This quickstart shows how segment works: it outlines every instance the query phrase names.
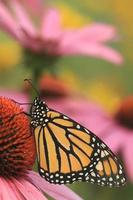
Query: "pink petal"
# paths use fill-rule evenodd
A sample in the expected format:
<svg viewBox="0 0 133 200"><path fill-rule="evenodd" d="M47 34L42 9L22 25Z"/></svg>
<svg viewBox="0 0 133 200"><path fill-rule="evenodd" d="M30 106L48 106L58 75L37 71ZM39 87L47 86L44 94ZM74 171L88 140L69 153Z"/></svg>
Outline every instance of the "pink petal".
<svg viewBox="0 0 133 200"><path fill-rule="evenodd" d="M23 46L28 47L32 46L30 45L32 44L28 42L30 42L28 38L26 38L19 26L15 20L10 13L10 11L6 8L8 7L4 6L1 2L0 5L0 28L8 33L20 42Z"/></svg>
<svg viewBox="0 0 133 200"><path fill-rule="evenodd" d="M33 25L33 24L30 19L28 15L24 9L25 8L21 5L23 4L18 3L18 1L16 0L12 0L12 4L11 5L13 9L15 12L18 23L19 25L20 23L21 28L22 28L29 34L33 37L37 36L36 35L36 31Z"/></svg>
<svg viewBox="0 0 133 200"><path fill-rule="evenodd" d="M13 179L13 182L19 191L25 198L27 200L47 200L46 196L45 198L44 196L41 192L41 191L38 190L34 185L27 181L23 179L17 180L18 179Z"/></svg>
<svg viewBox="0 0 133 200"><path fill-rule="evenodd" d="M86 36L85 40L86 39L88 38L88 40L93 41L91 40L99 42L105 42L116 38L117 37L117 33L115 27L110 25L99 23L95 23L91 25L89 29L89 26L87 29L87 26L85 30L84 28L83 35L87 35Z"/></svg>
<svg viewBox="0 0 133 200"><path fill-rule="evenodd" d="M125 169L130 180L133 181L133 135L132 137L133 132L132 130L132 133L127 134L125 140L123 144L124 144L123 147L122 151L125 165Z"/></svg>
<svg viewBox="0 0 133 200"><path fill-rule="evenodd" d="M99 42L105 42L113 39L117 37L117 33L115 27L113 26L100 23L94 23L90 25L77 30L69 31L65 31L63 34L63 39L65 43L70 42L70 41L73 42L75 41L76 42L77 40L82 41Z"/></svg>
<svg viewBox="0 0 133 200"><path fill-rule="evenodd" d="M113 121L109 118L105 116L101 116L103 115L101 114L100 113L96 115L96 113L92 113L88 111L88 120L86 119L87 128L93 132L99 137L102 138L102 137L106 131L112 127L113 123Z"/></svg>
<svg viewBox="0 0 133 200"><path fill-rule="evenodd" d="M6 97L14 100L19 103L29 103L29 99L28 95L27 95L24 93L13 91L0 91L0 96ZM28 110L29 105L28 107L28 105L25 105L23 106L24 110Z"/></svg>
<svg viewBox="0 0 133 200"><path fill-rule="evenodd" d="M25 4L26 5L30 8L28 9L30 9L38 15L42 10L43 8L43 0L23 0L23 1Z"/></svg>
<svg viewBox="0 0 133 200"><path fill-rule="evenodd" d="M120 126L115 125L111 127L110 127L104 131L106 132L104 133L103 133L102 137L104 141L110 148L113 152L118 153L120 151L125 140L125 129L124 129Z"/></svg>
<svg viewBox="0 0 133 200"><path fill-rule="evenodd" d="M17 200L24 200L24 197L23 199L22 195L12 181L11 179L8 183L12 189L17 198Z"/></svg>
<svg viewBox="0 0 133 200"><path fill-rule="evenodd" d="M10 180L7 180L1 177L0 178L0 187L1 185L0 194L0 198L4 200L4 199L7 200L22 200L22 199L19 194L19 192L16 196L16 190L15 192L9 184Z"/></svg>
<svg viewBox="0 0 133 200"><path fill-rule="evenodd" d="M71 42L66 45L67 44L61 44L60 42L60 46L56 48L56 53L60 55L83 55L96 57L101 58L116 64L122 64L123 62L123 58L120 53L110 48L105 46L105 45L94 43L88 42L84 42L76 41L78 42L74 43Z"/></svg>
<svg viewBox="0 0 133 200"><path fill-rule="evenodd" d="M59 185L51 184L46 181L43 179L36 173L32 171L29 172L29 177L33 183L34 185L35 183L36 187L39 187L42 191L46 193L52 197L57 200L82 200L82 198L81 198L68 188L67 187L63 185Z"/></svg>
<svg viewBox="0 0 133 200"><path fill-rule="evenodd" d="M49 9L44 15L42 19L41 32L42 37L46 40L55 40L59 38L61 32L60 23L60 19L58 11L54 9Z"/></svg>
<svg viewBox="0 0 133 200"><path fill-rule="evenodd" d="M11 14L10 15L10 11L2 4L4 3L0 3L0 27L5 30L5 31L10 33L15 39L19 39L19 31L18 26L16 22L13 18Z"/></svg>

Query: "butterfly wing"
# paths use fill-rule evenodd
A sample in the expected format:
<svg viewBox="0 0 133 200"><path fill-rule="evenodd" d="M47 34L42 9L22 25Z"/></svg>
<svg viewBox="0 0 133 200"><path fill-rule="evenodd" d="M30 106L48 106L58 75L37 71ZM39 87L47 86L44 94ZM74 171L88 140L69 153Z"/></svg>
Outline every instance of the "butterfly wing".
<svg viewBox="0 0 133 200"><path fill-rule="evenodd" d="M113 153L102 140L101 140L94 134L90 131L68 117L60 113L53 110L47 112L46 120L44 120L48 122L42 126L38 126L35 130L35 137L37 150L39 170L40 175L44 178L51 183L60 184L72 183L76 181L84 181L98 184L104 186L119 186L124 185L126 181L122 165L121 166L120 162Z"/></svg>

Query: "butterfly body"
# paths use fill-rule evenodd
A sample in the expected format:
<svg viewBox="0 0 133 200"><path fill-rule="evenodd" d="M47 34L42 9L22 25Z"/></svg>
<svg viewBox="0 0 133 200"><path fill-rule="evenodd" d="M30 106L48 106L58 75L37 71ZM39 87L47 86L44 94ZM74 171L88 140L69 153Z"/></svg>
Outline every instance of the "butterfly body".
<svg viewBox="0 0 133 200"><path fill-rule="evenodd" d="M46 115L47 111L49 110L45 102L41 101L38 97L36 98L35 99L32 106L31 107L30 112L32 121L31 119L31 124L33 128L34 126L34 128L38 126L39 125L45 125Z"/></svg>
<svg viewBox="0 0 133 200"><path fill-rule="evenodd" d="M87 182L96 183L102 186L119 186L124 185L126 181L122 166L116 157L108 147L97 136L87 129L65 115L59 112L53 110L48 107L40 98L36 98L33 103L31 110L31 125L33 128L35 137L37 153L39 174L49 182L56 184L63 184L72 183L76 181L83 181Z"/></svg>

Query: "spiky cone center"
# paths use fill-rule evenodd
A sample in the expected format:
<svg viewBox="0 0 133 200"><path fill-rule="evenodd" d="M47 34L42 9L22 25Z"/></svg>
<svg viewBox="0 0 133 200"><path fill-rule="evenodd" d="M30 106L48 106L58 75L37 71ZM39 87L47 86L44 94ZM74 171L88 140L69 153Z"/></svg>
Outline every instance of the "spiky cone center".
<svg viewBox="0 0 133 200"><path fill-rule="evenodd" d="M133 96L128 96L130 97L126 97L121 104L115 115L116 120L121 124L128 128L133 129Z"/></svg>
<svg viewBox="0 0 133 200"><path fill-rule="evenodd" d="M8 178L24 175L28 169L31 169L33 164L34 164L35 158L35 147L34 138L31 132L30 127L30 123L28 117L23 113L23 109L16 103L13 100L2 97L0 97L0 176L2 176Z"/></svg>

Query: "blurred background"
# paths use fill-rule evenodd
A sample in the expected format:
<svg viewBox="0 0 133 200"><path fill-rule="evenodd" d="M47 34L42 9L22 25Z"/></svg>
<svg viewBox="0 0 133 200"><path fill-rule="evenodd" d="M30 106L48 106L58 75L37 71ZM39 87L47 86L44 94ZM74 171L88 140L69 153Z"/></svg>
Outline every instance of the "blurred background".
<svg viewBox="0 0 133 200"><path fill-rule="evenodd" d="M116 200L129 200L133 199L133 164L132 160L133 146L133 80L132 76L133 72L133 29L132 22L133 18L132 5L132 1L108 0L95 1L89 0L53 0L47 2L39 0L10 0L11 4L7 1L0 2L0 95L8 96L20 102L29 102L35 95L29 86L24 83L24 78L31 78L41 95L51 107L68 115L92 130L107 143L110 147L122 160L128 180L128 184L121 188L112 189L98 186L87 183L75 183L70 186L72 189L86 200Z"/></svg>

